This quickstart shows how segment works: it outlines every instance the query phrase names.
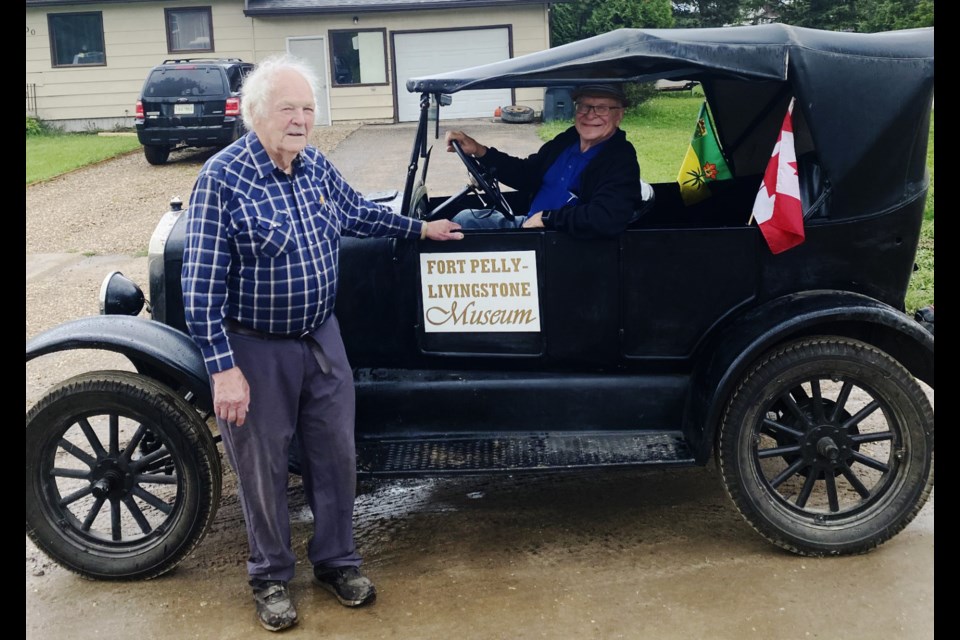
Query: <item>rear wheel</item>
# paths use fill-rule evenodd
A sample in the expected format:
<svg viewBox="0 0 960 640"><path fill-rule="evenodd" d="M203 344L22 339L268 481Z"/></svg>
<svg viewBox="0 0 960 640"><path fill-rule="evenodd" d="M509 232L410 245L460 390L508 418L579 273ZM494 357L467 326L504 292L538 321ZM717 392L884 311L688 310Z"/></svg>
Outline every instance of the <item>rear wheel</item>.
<svg viewBox="0 0 960 640"><path fill-rule="evenodd" d="M26 418L26 532L39 548L64 567L87 578L124 580L152 578L173 569L203 538L213 520L220 497L222 474L219 456L210 430L193 407L166 387L138 374L120 371L101 371L73 377L54 388L29 411Z"/></svg>
<svg viewBox="0 0 960 640"><path fill-rule="evenodd" d="M143 149L145 157L149 164L154 165L161 165L166 163L170 153L170 147L157 145L144 145Z"/></svg>
<svg viewBox="0 0 960 640"><path fill-rule="evenodd" d="M765 356L744 379L729 402L720 431L718 458L725 487L741 514L762 535L776 545L802 555L818 556L863 553L890 539L910 523L924 505L933 487L934 416L932 407L923 389L904 367L883 352L858 341L827 337L807 339L783 346Z"/></svg>

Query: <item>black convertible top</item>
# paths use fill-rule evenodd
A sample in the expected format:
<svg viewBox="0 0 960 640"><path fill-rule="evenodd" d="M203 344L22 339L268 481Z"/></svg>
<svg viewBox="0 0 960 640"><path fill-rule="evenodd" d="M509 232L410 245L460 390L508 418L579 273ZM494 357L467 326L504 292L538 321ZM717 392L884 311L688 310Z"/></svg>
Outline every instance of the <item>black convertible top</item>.
<svg viewBox="0 0 960 640"><path fill-rule="evenodd" d="M820 192L830 192L829 218L869 215L924 195L927 187L926 152L934 85L934 32L933 27L869 34L824 31L778 24L700 29L621 29L551 49L487 65L406 80L410 92L451 93L474 89L567 86L587 81L649 82L662 78L700 80L710 106L720 140L736 175L762 174L770 155L790 97L795 95L794 124L798 157L816 166Z"/></svg>

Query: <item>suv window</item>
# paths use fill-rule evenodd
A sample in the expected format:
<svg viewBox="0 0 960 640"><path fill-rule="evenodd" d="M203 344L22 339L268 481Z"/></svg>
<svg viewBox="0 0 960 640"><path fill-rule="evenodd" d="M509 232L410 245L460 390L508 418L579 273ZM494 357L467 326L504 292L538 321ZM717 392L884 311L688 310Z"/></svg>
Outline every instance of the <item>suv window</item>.
<svg viewBox="0 0 960 640"><path fill-rule="evenodd" d="M174 68L157 69L152 72L145 86L145 97L179 97L216 95L225 93L224 77L219 69L214 67L196 68L175 67Z"/></svg>
<svg viewBox="0 0 960 640"><path fill-rule="evenodd" d="M253 67L252 65L244 65L242 66L236 66L228 67L226 71L231 92L239 92L243 81L248 74L252 71Z"/></svg>

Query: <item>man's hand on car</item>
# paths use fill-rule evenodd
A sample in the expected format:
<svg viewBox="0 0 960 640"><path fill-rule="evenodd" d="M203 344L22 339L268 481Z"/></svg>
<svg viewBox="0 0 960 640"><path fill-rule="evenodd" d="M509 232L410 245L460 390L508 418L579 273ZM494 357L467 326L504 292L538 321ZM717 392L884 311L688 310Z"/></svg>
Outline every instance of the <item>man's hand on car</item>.
<svg viewBox="0 0 960 640"><path fill-rule="evenodd" d="M424 223L423 232L420 239L428 239L437 241L456 240L463 239L464 234L458 230L462 227L459 224L446 219L442 219Z"/></svg>

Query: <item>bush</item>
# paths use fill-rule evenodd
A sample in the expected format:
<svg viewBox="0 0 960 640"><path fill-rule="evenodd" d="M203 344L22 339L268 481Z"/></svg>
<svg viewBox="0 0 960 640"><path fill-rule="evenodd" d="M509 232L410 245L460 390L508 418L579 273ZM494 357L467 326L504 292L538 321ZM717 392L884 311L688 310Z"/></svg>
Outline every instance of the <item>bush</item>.
<svg viewBox="0 0 960 640"><path fill-rule="evenodd" d="M26 136L35 135L39 135L45 132L45 128L42 122L37 117L26 116Z"/></svg>
<svg viewBox="0 0 960 640"><path fill-rule="evenodd" d="M629 101L631 107L635 108L653 97L657 92L653 83L629 83L624 86L624 91Z"/></svg>

